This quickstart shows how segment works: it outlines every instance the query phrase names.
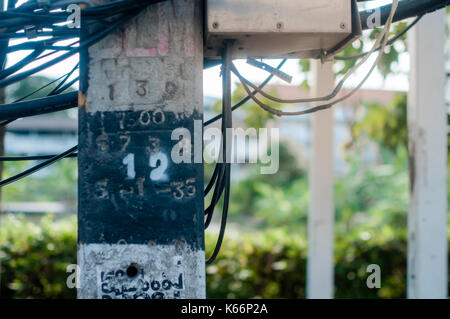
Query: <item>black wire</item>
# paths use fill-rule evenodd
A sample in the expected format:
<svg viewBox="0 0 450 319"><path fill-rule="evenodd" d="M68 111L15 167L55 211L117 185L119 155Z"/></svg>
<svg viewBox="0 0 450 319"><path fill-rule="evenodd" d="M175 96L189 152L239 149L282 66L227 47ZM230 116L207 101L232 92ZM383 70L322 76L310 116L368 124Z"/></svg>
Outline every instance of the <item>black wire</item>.
<svg viewBox="0 0 450 319"><path fill-rule="evenodd" d="M68 73L67 74L63 80L49 93L49 95L53 95L58 94L58 91L61 87L73 73L79 67L79 63L77 63L72 70ZM65 90L61 90L61 92L63 91Z"/></svg>
<svg viewBox="0 0 450 319"><path fill-rule="evenodd" d="M77 146L74 146L68 150L47 160L32 167L16 175L1 181L0 182L0 188L17 181L38 171L64 158L75 152L77 150Z"/></svg>
<svg viewBox="0 0 450 319"><path fill-rule="evenodd" d="M69 88L74 84L79 81L79 77L77 77L67 83L55 92L54 95L56 95L60 94Z"/></svg>
<svg viewBox="0 0 450 319"><path fill-rule="evenodd" d="M30 93L14 101L13 103L17 103L22 101L33 95L47 87L60 80L66 76L67 76L68 72L67 74L63 75L58 78L53 80L37 89Z"/></svg>
<svg viewBox="0 0 450 319"><path fill-rule="evenodd" d="M4 162L21 161L28 161L45 160L50 159L56 156L58 156L54 154L52 155L46 155L26 156L0 156L0 162ZM78 153L73 153L69 155L64 158L73 158L78 156Z"/></svg>
<svg viewBox="0 0 450 319"><path fill-rule="evenodd" d="M236 110L237 109L243 105L252 98L248 94L246 97L242 99L242 100L232 107L232 111ZM264 88L271 80L274 76L276 74L272 73L262 82L258 88L260 90ZM204 123L204 126L207 126L215 122L221 118L222 118L222 114L220 114L216 116L209 120ZM280 70L281 67L286 63L287 59L283 59L280 63L276 68L276 70ZM256 89L253 93L253 95L257 93Z"/></svg>
<svg viewBox="0 0 450 319"><path fill-rule="evenodd" d="M213 252L211 256L206 262L207 265L213 263L217 257L221 247L225 233L228 214L229 203L230 191L230 165L228 162L226 169L226 174L225 172L226 177L225 184L225 193L223 211L219 235L216 245Z"/></svg>
<svg viewBox="0 0 450 319"><path fill-rule="evenodd" d="M218 173L217 178L212 182L215 186L212 199L211 200L210 204L208 207L205 211L206 220L205 221L205 229L208 229L212 220L214 213L215 208L221 197L223 193L224 187L225 186L224 181L226 171L226 167L224 163L217 163L216 167L218 171Z"/></svg>
<svg viewBox="0 0 450 319"><path fill-rule="evenodd" d="M222 158L224 170L223 176L216 181L216 186L225 191L222 213L221 224L218 239L211 257L207 259L206 264L211 264L217 257L221 247L225 233L227 221L229 204L230 190L231 160L231 149L232 141L227 139L227 133L232 126L231 92L231 66L232 58L231 56L232 42L225 41L225 47L223 57L223 67L222 71L223 89L223 102L222 141ZM211 219L213 214L212 210L207 217Z"/></svg>
<svg viewBox="0 0 450 319"><path fill-rule="evenodd" d="M417 16L432 12L439 9L443 8L450 4L450 0L410 0L406 1L400 1L392 22L395 22ZM370 29L375 27L379 27L380 25L373 26L369 27L368 23L371 19L368 18L374 13L374 10L380 10L381 20L381 25L384 25L388 19L392 7L391 3L374 9L361 11L359 12L361 20L363 30Z"/></svg>

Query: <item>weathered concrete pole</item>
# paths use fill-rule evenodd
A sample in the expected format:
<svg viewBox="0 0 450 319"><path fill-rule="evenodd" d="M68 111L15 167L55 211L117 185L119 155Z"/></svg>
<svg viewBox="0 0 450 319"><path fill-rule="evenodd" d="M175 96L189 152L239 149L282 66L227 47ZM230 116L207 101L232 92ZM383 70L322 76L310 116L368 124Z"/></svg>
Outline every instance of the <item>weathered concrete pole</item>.
<svg viewBox="0 0 450 319"><path fill-rule="evenodd" d="M172 158L174 147L181 142L171 135L176 128L185 128L194 141L194 120L201 121L203 116L202 95L203 48L202 39L202 6L200 0L173 0L150 6L125 27L84 52L81 58L81 86L79 104L79 175L78 258L81 274L78 298L205 298L205 272L203 210L203 163L193 163L194 152L184 149L189 155L187 162L175 163Z"/></svg>

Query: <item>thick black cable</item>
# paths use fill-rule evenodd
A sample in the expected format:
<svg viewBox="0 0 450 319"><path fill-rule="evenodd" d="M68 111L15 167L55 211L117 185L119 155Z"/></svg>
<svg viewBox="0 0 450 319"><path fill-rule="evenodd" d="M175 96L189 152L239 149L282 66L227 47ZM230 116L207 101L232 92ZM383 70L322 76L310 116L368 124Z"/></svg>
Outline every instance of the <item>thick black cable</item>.
<svg viewBox="0 0 450 319"><path fill-rule="evenodd" d="M226 168L225 179L226 177L225 184L225 192L223 208L223 214L222 216L220 230L218 239L215 247L213 252L211 256L206 262L207 265L213 263L217 257L221 247L224 237L225 233L228 214L229 205L230 189L230 164L228 163Z"/></svg>
<svg viewBox="0 0 450 319"><path fill-rule="evenodd" d="M58 78L50 82L30 93L14 101L11 105L16 105L17 108L17 103L22 101L38 92L54 83L70 74L73 71L61 76ZM50 96L58 94L64 91L69 87L75 82L79 79L77 78L67 84L57 91L52 91L46 96ZM18 119L19 118L13 118L8 120L4 120L0 122L0 127L5 126ZM72 102L75 103L75 100Z"/></svg>
<svg viewBox="0 0 450 319"><path fill-rule="evenodd" d="M218 165L216 165L211 178L207 186L204 191L204 196L206 197L214 185L217 179L218 174L219 170Z"/></svg>
<svg viewBox="0 0 450 319"><path fill-rule="evenodd" d="M0 121L2 121L20 118L55 112L64 110L78 106L78 92L71 92L69 93L61 94L49 97L20 102L1 105L0 110Z"/></svg>
<svg viewBox="0 0 450 319"><path fill-rule="evenodd" d="M213 217L215 208L219 201L223 193L225 182L224 184L225 179L226 169L225 163L216 163L216 167L218 171L217 178L213 181L213 185L215 186L212 198L210 204L206 210L205 208L205 215L206 219L204 226L206 230L209 227Z"/></svg>
<svg viewBox="0 0 450 319"><path fill-rule="evenodd" d="M232 58L231 56L232 42L225 41L225 47L223 57L223 70L222 74L223 84L223 106L224 114L223 121L225 129L225 134L222 138L223 142L223 158L225 170L224 175L224 182L223 187L225 191L220 230L217 242L211 257L207 259L206 264L211 264L216 259L221 247L225 233L227 221L229 204L230 190L231 160L231 150L232 140L228 140L227 136L227 132L232 126L231 94L231 70Z"/></svg>
<svg viewBox="0 0 450 319"><path fill-rule="evenodd" d="M399 2L398 8L394 16L393 22L395 22L413 17L415 17L438 10L445 7L450 4L450 0L404 0ZM392 6L391 4L383 6L369 10L360 11L360 15L362 27L363 31L364 30L370 29L381 26L379 25L372 25L373 23L372 17L376 9L380 11L381 25L385 24L388 19Z"/></svg>
<svg viewBox="0 0 450 319"><path fill-rule="evenodd" d="M227 127L229 127L229 121L226 113L227 109L225 101L227 98L227 94L226 90L223 90L222 105L222 116L221 131L222 137L220 147L220 151L218 159L218 163L216 164L215 171L218 173L213 175L211 180L208 184L207 189L208 190L214 186L214 190L213 195L211 201L209 205L205 210L205 214L206 218L205 223L205 230L209 227L213 217L215 209L223 193L225 185L226 162L227 134ZM224 74L224 67L222 67L222 76L223 82L224 88L226 77ZM230 94L231 96L231 89Z"/></svg>

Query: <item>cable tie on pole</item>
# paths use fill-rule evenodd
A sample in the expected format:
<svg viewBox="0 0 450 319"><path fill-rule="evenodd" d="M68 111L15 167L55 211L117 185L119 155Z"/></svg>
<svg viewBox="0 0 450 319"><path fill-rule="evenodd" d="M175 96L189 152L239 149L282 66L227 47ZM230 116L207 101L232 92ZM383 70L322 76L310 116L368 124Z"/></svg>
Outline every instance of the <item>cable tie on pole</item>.
<svg viewBox="0 0 450 319"><path fill-rule="evenodd" d="M37 38L38 29L37 28L35 25L28 25L24 26L25 33L27 37L27 39L32 39Z"/></svg>

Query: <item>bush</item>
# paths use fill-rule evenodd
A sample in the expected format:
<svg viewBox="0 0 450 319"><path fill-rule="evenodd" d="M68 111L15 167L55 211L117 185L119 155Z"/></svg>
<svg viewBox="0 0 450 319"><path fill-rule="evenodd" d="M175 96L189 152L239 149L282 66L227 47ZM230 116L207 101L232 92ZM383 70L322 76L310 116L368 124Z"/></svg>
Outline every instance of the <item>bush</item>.
<svg viewBox="0 0 450 319"><path fill-rule="evenodd" d="M302 236L294 235L280 229L225 238L224 244L216 262L207 267L207 298L304 298L306 284L306 241ZM76 290L67 288L66 283L67 276L66 269L67 265L76 263L76 219L72 218L56 221L50 217L45 217L37 224L20 217L8 216L3 219L0 236L1 278L1 298L75 298ZM374 231L362 228L355 230L336 240L335 251L335 274L336 298L404 298L406 294L406 234L396 234L390 227L386 226ZM370 264L380 264L382 277L381 289L368 289L366 285L366 267ZM207 251L211 251L217 236L208 235L206 239Z"/></svg>
<svg viewBox="0 0 450 319"><path fill-rule="evenodd" d="M50 216L46 216L37 223L29 221L22 217L6 216L2 219L2 226L0 230L1 290L0 298L76 298L76 290L66 288L66 281L67 275L66 271L67 265L76 263L76 238L77 234L76 227L76 219L72 217L57 222Z"/></svg>
<svg viewBox="0 0 450 319"><path fill-rule="evenodd" d="M293 236L283 231L270 231L265 234L248 235L238 240L226 240L217 262L207 268L207 297L214 298L305 298L306 276L306 241L299 236ZM404 298L406 294L406 240L402 238L396 238L387 230L379 233L384 238L376 239L369 239L370 235L367 231L357 232L343 239L337 240L335 246L335 298ZM368 289L366 283L368 275L366 269L369 264L378 264L381 268L381 289Z"/></svg>

